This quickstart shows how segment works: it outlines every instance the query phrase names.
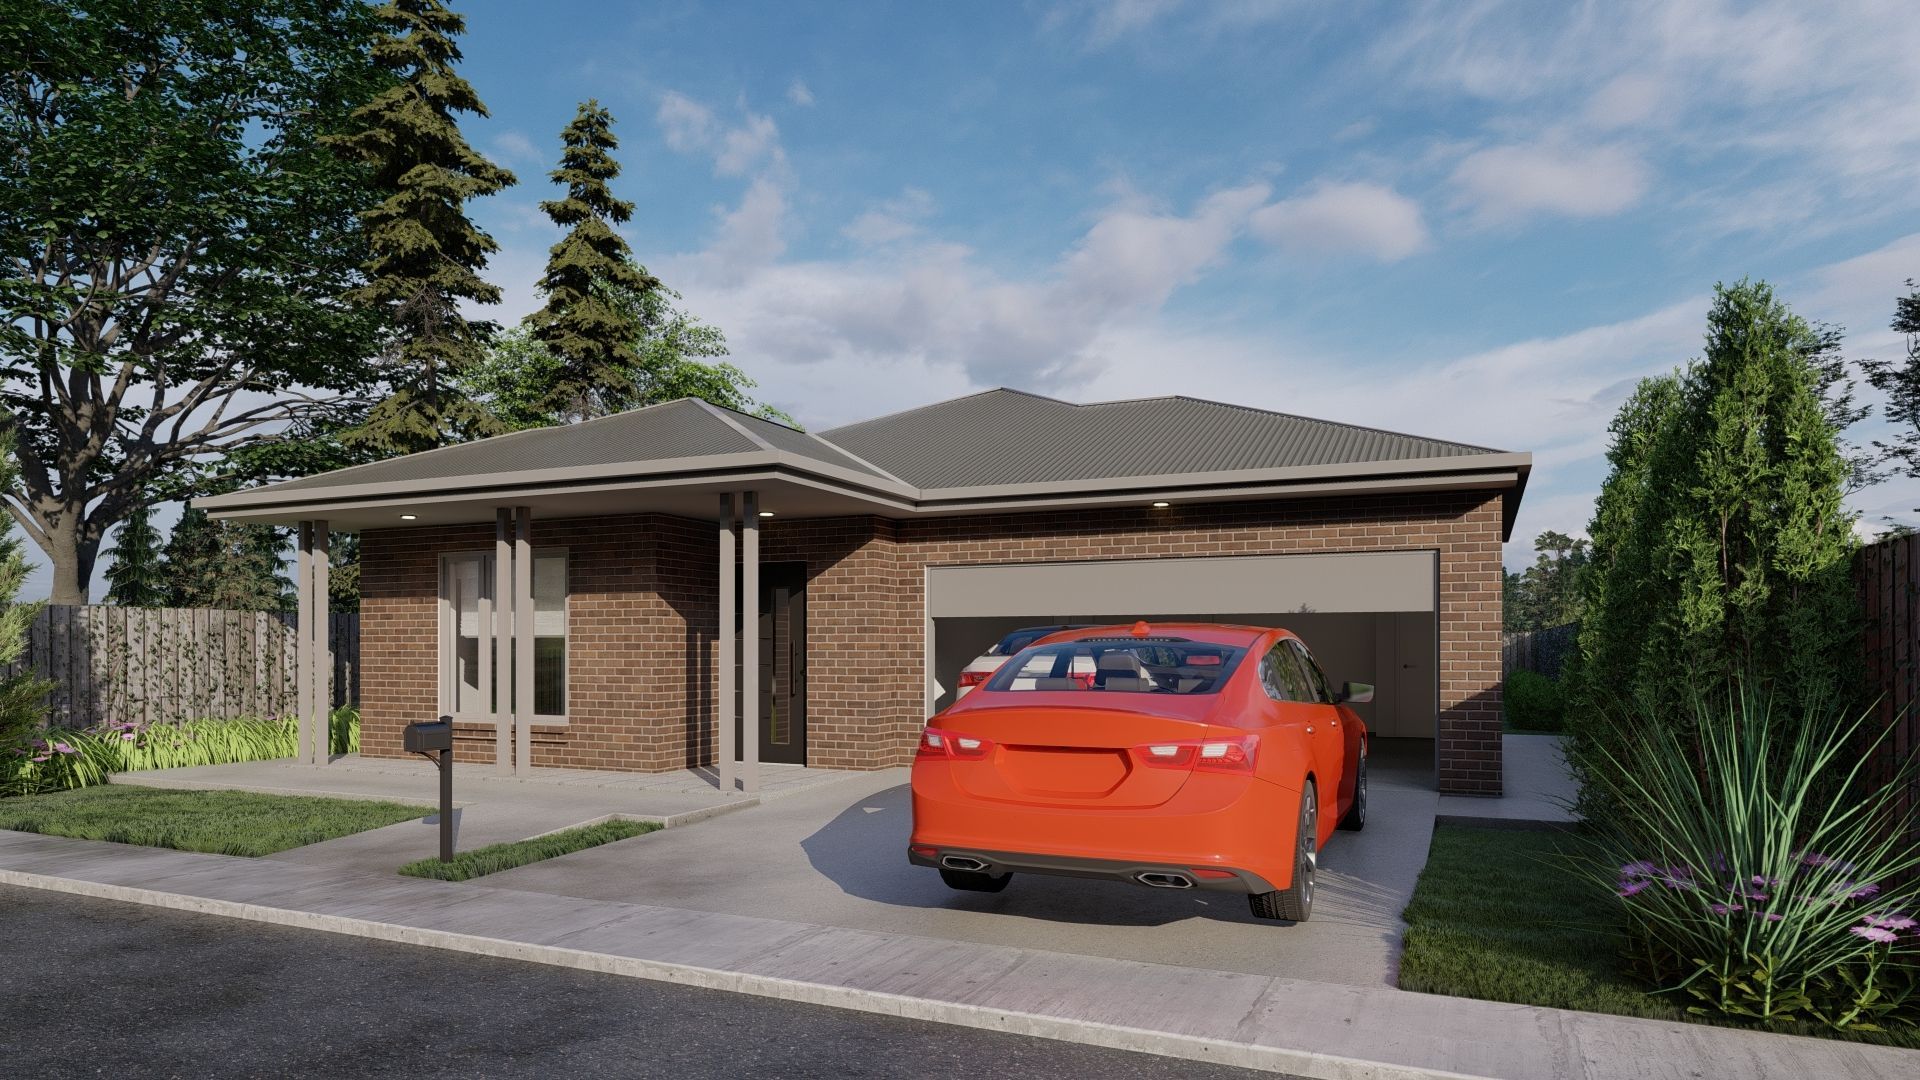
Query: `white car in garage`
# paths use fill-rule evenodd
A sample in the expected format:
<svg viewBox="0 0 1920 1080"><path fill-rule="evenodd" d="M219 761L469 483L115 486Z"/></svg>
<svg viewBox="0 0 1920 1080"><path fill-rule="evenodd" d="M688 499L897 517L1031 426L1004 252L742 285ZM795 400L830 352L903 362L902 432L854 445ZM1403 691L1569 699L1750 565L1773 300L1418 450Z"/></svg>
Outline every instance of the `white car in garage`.
<svg viewBox="0 0 1920 1080"><path fill-rule="evenodd" d="M1039 638L1058 632L1085 628L1086 624L1063 624L1021 628L1009 633L987 651L974 659L960 672L955 697L956 701L984 682L1010 657L1018 653ZM1083 674L1090 680L1094 672L1090 659ZM1083 675L1076 660L1075 678Z"/></svg>

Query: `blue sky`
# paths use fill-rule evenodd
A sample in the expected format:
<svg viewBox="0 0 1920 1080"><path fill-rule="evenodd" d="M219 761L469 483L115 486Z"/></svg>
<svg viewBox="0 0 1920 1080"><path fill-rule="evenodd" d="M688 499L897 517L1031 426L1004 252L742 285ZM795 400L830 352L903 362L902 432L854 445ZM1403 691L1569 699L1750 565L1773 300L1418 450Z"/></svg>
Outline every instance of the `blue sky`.
<svg viewBox="0 0 1920 1080"><path fill-rule="evenodd" d="M1523 564L1540 529L1583 532L1602 473L1606 421L1636 380L1696 356L1713 283L1764 276L1804 316L1845 325L1851 355L1896 355L1902 344L1886 327L1905 278L1920 277L1920 28L1904 3L1343 3L1151 0L961 4L465 2L464 72L493 112L465 125L472 142L520 175L520 185L473 208L503 247L487 274L507 291L494 317L510 322L538 306L532 284L557 233L538 212L563 126L588 96L613 111L625 171L615 189L639 207L627 234L639 257L728 335L737 362L761 382L758 393L815 429L999 384L1081 401L1181 393L1535 453L1535 472L1507 558ZM1920 517L1920 484L1902 480L1854 498L1865 519Z"/></svg>

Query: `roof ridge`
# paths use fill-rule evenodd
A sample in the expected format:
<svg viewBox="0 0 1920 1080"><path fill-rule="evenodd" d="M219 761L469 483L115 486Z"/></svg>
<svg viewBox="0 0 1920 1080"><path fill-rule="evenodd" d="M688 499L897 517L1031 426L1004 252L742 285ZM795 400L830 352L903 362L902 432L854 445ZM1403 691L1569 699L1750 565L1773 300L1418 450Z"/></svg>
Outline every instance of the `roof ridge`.
<svg viewBox="0 0 1920 1080"><path fill-rule="evenodd" d="M763 437L752 431L729 414L733 410L726 410L702 398L690 397L677 400L692 401L704 411L718 419L767 452L779 455L779 448Z"/></svg>
<svg viewBox="0 0 1920 1080"><path fill-rule="evenodd" d="M1491 453L1505 453L1510 452L1491 447L1428 435L1421 435L1378 427L1231 402L1224 402L1183 394L1150 396L1088 403L1079 407L1089 407L1161 401L1185 401L1222 408L1286 418L1319 425L1357 431L1382 434L1429 443L1443 443Z"/></svg>
<svg viewBox="0 0 1920 1080"><path fill-rule="evenodd" d="M869 418L858 420L826 430L826 433L841 431L903 416L908 414L998 393L1009 393L1071 407L1077 407L1074 403L1028 391L1010 387L1001 386L988 388L956 397L907 408Z"/></svg>

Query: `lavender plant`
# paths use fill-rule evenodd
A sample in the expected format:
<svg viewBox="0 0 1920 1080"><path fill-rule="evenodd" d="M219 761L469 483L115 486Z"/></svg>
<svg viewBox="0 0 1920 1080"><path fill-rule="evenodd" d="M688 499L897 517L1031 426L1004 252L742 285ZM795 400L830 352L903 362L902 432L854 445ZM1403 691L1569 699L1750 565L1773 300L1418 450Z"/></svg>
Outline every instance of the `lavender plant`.
<svg viewBox="0 0 1920 1080"><path fill-rule="evenodd" d="M1879 785L1865 780L1861 718L1827 705L1800 706L1793 717L1771 716L1771 699L1744 686L1717 703L1695 700L1689 741L1665 723L1626 724L1618 750L1602 748L1586 773L1617 811L1590 823L1596 850L1586 869L1616 890L1624 906L1633 965L1663 990L1691 1000L1690 1011L1780 1024L1798 1020L1854 1031L1920 1024L1919 934L1920 850L1906 839L1899 796L1905 775Z"/></svg>

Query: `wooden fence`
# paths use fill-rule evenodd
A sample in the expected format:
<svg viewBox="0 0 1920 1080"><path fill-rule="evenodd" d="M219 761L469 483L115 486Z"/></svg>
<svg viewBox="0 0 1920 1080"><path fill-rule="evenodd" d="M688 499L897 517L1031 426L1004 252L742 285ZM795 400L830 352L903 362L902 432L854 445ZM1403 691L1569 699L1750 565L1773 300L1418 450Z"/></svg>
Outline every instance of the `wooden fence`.
<svg viewBox="0 0 1920 1080"><path fill-rule="evenodd" d="M296 703L295 634L292 615L229 610L47 605L32 625L27 653L7 671L29 670L54 684L47 700L52 723L77 728L107 721L162 721L201 716L284 716ZM336 706L359 702L359 615L330 614L330 634L333 645L332 703Z"/></svg>
<svg viewBox="0 0 1920 1080"><path fill-rule="evenodd" d="M1866 623L1864 637L1867 690L1878 699L1872 732L1886 736L1872 762L1875 780L1888 780L1904 767L1908 782L1899 810L1911 838L1920 843L1920 763L1914 760L1920 738L1920 674L1915 665L1920 659L1920 534L1889 539L1864 547L1855 558L1855 578Z"/></svg>
<svg viewBox="0 0 1920 1080"><path fill-rule="evenodd" d="M1503 677L1519 670L1531 671L1557 679L1563 670L1566 659L1576 644L1578 624L1573 623L1534 631L1503 634Z"/></svg>

